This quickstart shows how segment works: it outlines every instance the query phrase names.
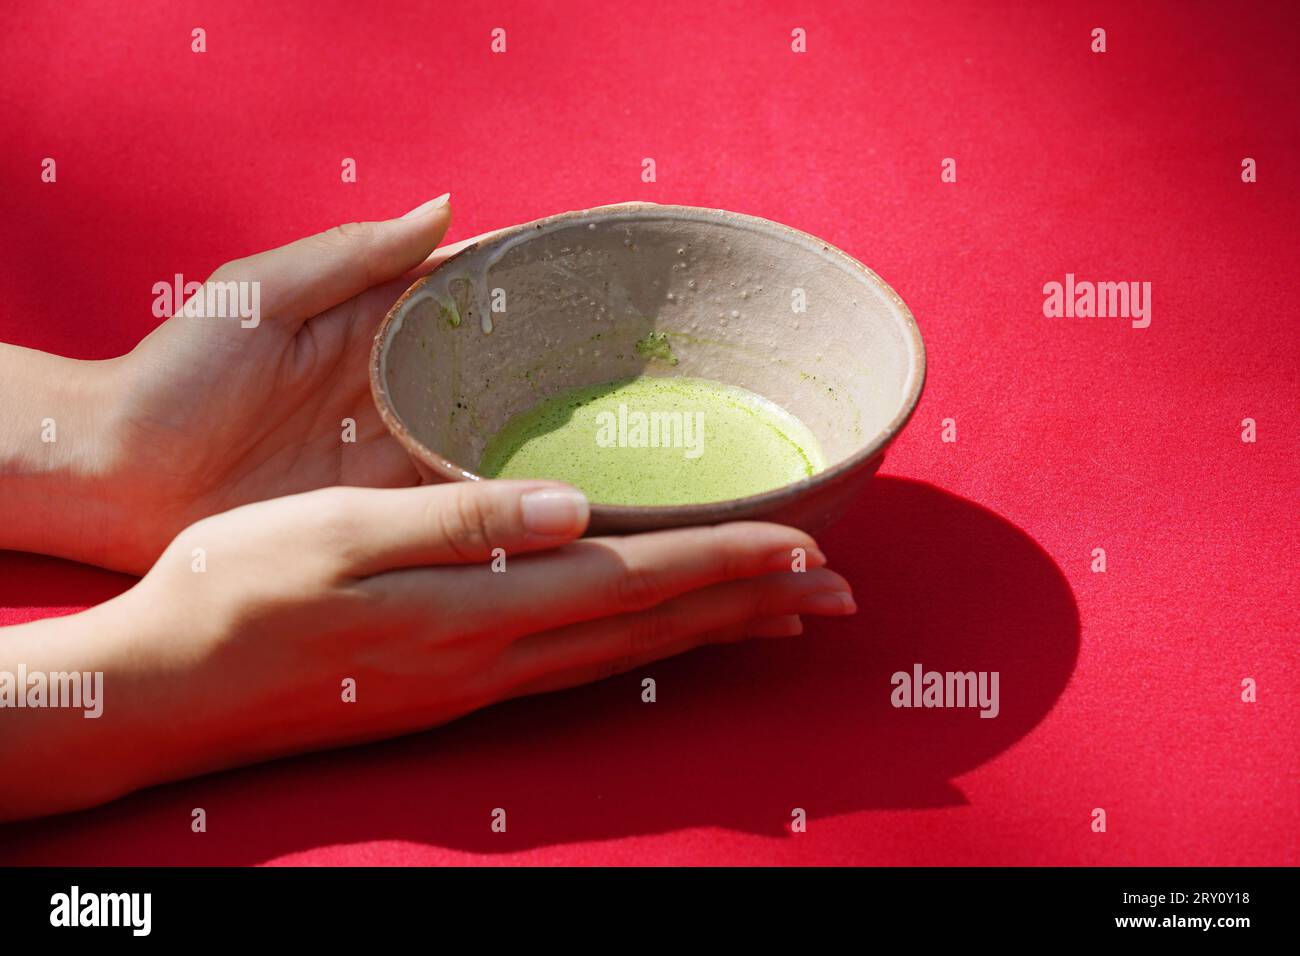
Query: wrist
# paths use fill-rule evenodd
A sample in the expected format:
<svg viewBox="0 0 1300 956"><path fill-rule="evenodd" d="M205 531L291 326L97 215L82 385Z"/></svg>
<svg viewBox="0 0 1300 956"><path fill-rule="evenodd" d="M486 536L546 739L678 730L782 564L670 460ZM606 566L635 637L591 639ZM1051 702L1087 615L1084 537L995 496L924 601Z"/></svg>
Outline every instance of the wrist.
<svg viewBox="0 0 1300 956"><path fill-rule="evenodd" d="M105 416L112 407L119 361L82 361L9 346L0 346L0 399L5 407L0 419L0 548L41 553L116 567L123 566L106 559L112 546L109 530L120 523L105 480Z"/></svg>
<svg viewBox="0 0 1300 956"><path fill-rule="evenodd" d="M106 774L125 792L212 772L250 761L237 759L254 732L245 730L249 713L257 710L239 688L239 681L230 682L229 653L238 626L218 607L196 614L194 604L185 597L188 591L150 573L126 592L87 613L99 613L98 626L115 650L116 667L105 678L105 687L111 686L116 726L113 737L129 742L129 748Z"/></svg>
<svg viewBox="0 0 1300 956"><path fill-rule="evenodd" d="M144 621L128 609L124 595L77 614L35 621L6 628L0 636L0 668L13 682L13 691L29 702L25 706L0 708L0 760L7 772L0 776L0 821L48 815L103 803L142 786L151 778L150 752L139 744L151 727L168 723L147 692L148 659L139 655ZM46 692L33 703L33 689L43 686ZM57 703L49 688L61 687Z"/></svg>

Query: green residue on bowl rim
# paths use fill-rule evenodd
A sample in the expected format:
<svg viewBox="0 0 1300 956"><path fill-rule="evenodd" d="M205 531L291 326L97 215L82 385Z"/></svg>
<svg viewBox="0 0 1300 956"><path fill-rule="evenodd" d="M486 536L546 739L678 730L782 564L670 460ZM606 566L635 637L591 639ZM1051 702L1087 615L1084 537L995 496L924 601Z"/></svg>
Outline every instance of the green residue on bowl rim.
<svg viewBox="0 0 1300 956"><path fill-rule="evenodd" d="M458 307L454 299L448 304L438 303L440 316L450 327L455 328L459 327L462 321Z"/></svg>
<svg viewBox="0 0 1300 956"><path fill-rule="evenodd" d="M674 366L678 364L678 358L674 355L667 333L652 330L635 343L635 347L638 354L643 358L650 361L658 360Z"/></svg>

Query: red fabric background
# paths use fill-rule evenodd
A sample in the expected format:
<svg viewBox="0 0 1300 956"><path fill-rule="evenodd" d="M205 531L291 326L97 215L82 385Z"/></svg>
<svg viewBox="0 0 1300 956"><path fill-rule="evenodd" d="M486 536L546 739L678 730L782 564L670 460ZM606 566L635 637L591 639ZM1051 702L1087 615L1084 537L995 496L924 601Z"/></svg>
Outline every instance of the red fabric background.
<svg viewBox="0 0 1300 956"><path fill-rule="evenodd" d="M0 13L1 339L87 358L122 353L153 326L151 284L176 272L202 277L221 262L348 220L393 216L449 188L456 211L451 239L570 208L634 199L732 208L786 222L836 243L880 272L915 310L930 352L928 391L872 492L824 542L834 564L854 582L862 612L854 620L813 623L803 639L706 650L654 668L660 702L640 704L637 673L570 693L512 703L404 740L233 772L146 792L99 810L0 830L0 863L511 863L1243 864L1300 862L1298 756L1296 224L1298 173L1296 19L1291 4L794 4L458 4L211 4L148 1L97 6L15 3ZM130 579L49 559L0 554L0 624L78 609L127 587ZM918 661L931 668L1000 670L1003 715L891 709L889 675ZM1083 279L1151 281L1154 321L1044 318L1041 287L1069 271ZM808 809L808 833L788 833L791 807ZM509 833L489 832L491 808L508 808ZM206 807L210 832L191 834L189 811ZM508 30L508 54L489 53L489 31ZM340 183L342 157L357 158L359 183ZM43 157L58 159L58 184L39 182ZM957 158L958 183L940 183L940 160ZM789 52L794 26L808 30L808 54ZM1089 52L1094 26L1108 30L1108 53ZM193 27L207 29L208 53L189 52ZM1259 682L1258 703L1239 700L1244 676ZM1242 418L1258 420L1258 443L1240 441ZM1092 548L1107 549L1108 572L1089 571ZM1259 182L1240 181L1244 156L1258 160ZM1092 808L1107 809L1108 833L1090 831ZM645 156L656 158L658 182L640 182ZM946 417L958 423L956 444L939 441Z"/></svg>

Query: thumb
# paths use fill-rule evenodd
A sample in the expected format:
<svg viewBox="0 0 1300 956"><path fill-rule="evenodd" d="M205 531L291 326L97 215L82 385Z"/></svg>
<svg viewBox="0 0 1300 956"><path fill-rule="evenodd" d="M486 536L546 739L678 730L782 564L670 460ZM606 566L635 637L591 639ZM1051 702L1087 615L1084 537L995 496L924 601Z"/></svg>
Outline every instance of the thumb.
<svg viewBox="0 0 1300 956"><path fill-rule="evenodd" d="M509 555L555 548L583 535L589 521L589 505L585 496L573 487L555 482L491 480L456 482L396 489L333 488L304 495L303 499L332 495L330 516L341 516L344 527L331 529L347 537L352 577L364 577L403 567L483 563L492 559L497 548Z"/></svg>
<svg viewBox="0 0 1300 956"><path fill-rule="evenodd" d="M395 279L422 263L441 241L451 221L448 193L420 205L398 219L345 224L272 250L224 264L209 281L255 281L260 283L261 313L273 322L294 327L376 285Z"/></svg>

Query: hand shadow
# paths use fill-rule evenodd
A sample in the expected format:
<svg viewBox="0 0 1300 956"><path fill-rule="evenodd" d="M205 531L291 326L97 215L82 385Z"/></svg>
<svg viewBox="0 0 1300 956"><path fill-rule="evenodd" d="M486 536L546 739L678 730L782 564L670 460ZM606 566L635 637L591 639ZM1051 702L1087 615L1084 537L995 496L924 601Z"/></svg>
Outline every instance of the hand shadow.
<svg viewBox="0 0 1300 956"><path fill-rule="evenodd" d="M869 809L943 807L966 802L952 779L994 758L1026 735L1053 708L1073 670L1079 647L1079 620L1072 592L1053 560L1027 535L991 511L924 483L882 476L822 542L832 564L853 583L860 610L851 620L811 621L804 636L708 648L588 687L503 704L436 730L378 745L303 757L149 791L104 809L0 831L21 856L50 863L51 843L65 846L69 859L159 863L252 863L315 847L393 838L482 854L714 826L773 836L789 832L792 809L803 808L811 819ZM999 671L1000 714L981 719L978 709L895 709L890 675L918 664L937 671ZM206 807L214 831L196 841L188 831L190 807ZM491 813L497 807L507 810L507 833L491 832ZM641 680L655 678L657 702L641 702Z"/></svg>

